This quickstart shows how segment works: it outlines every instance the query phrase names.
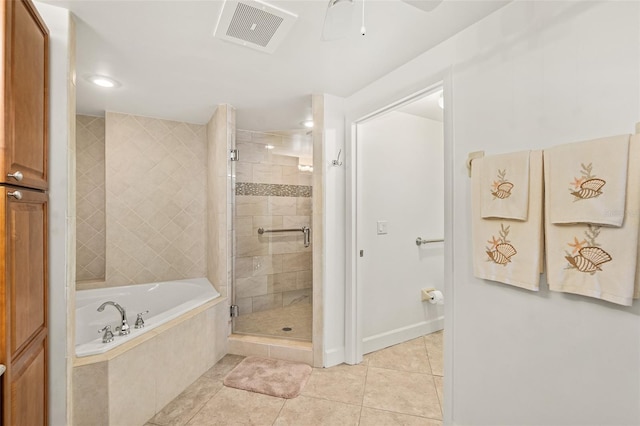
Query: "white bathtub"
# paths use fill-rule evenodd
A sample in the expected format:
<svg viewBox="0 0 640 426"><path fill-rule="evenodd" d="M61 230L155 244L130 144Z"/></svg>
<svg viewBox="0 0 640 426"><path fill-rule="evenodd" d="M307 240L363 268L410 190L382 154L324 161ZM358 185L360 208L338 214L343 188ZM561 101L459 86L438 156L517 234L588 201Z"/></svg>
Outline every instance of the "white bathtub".
<svg viewBox="0 0 640 426"><path fill-rule="evenodd" d="M76 356L81 357L104 353L149 331L179 316L220 296L220 295L206 278L184 280L138 285L87 290L81 290L76 293ZM131 334L119 337L116 327L120 325L120 313L112 306L106 306L103 312L98 312L97 308L106 301L116 302L126 310L128 321L131 327ZM106 325L110 325L115 337L115 341L108 343L102 343L102 333L97 332ZM137 314L149 310L148 314L144 315L145 327L140 329L134 329Z"/></svg>

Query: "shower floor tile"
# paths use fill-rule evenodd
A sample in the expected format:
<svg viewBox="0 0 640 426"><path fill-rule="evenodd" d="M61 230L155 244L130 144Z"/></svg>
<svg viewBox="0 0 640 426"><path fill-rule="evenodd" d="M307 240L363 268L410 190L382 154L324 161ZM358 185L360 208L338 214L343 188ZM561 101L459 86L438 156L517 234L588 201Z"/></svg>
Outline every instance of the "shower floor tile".
<svg viewBox="0 0 640 426"><path fill-rule="evenodd" d="M221 384L225 376L243 357L235 355L227 355L148 422L146 426L185 425L218 425L241 424L335 426L344 424L358 426L403 424L408 425L442 426L442 382L441 369L433 366L442 366L442 331L366 355L363 363L353 366L341 365L329 368L314 368L311 376L300 397L288 400L225 387ZM425 369L428 365L432 366L430 373Z"/></svg>
<svg viewBox="0 0 640 426"><path fill-rule="evenodd" d="M311 341L312 333L312 304L300 303L281 308L241 315L235 319L234 333L241 334L247 334L272 337L280 337L297 340Z"/></svg>

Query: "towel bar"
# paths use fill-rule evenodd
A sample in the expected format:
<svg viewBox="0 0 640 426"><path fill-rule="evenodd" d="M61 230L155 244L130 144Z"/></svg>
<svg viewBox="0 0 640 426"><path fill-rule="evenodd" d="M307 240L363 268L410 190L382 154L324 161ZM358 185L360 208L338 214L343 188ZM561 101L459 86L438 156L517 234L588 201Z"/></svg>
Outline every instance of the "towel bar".
<svg viewBox="0 0 640 426"><path fill-rule="evenodd" d="M421 237L417 237L415 241L417 246L420 246L424 244L435 243L440 242L444 242L444 239L422 239Z"/></svg>
<svg viewBox="0 0 640 426"><path fill-rule="evenodd" d="M483 158L484 156L484 151L476 151L468 154L468 158L466 164L468 170L468 174L470 178L471 176L471 172L472 162L474 159Z"/></svg>
<svg viewBox="0 0 640 426"><path fill-rule="evenodd" d="M307 225L300 228L273 229L258 228L257 232L261 235L268 233L291 232L302 232L304 235L304 247L309 247L310 243L310 229Z"/></svg>

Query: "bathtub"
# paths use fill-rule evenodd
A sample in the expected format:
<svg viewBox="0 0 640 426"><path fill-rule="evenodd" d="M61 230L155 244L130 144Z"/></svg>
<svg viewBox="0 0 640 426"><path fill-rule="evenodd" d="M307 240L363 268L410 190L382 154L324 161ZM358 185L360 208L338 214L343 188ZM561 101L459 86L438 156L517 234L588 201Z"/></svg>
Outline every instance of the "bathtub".
<svg viewBox="0 0 640 426"><path fill-rule="evenodd" d="M230 328L229 300L220 296L207 279L191 279L187 280L93 290L78 290L76 298L76 355L73 370L73 424L116 426L141 425L145 423L209 369L227 353ZM106 306L103 312L97 312L97 307L109 300L118 303L126 309L131 331L128 336L119 336L114 330L115 342L102 344L102 334L97 331L108 324L114 329L120 322L119 312L112 306ZM145 328L134 329L136 314L149 309L149 314L145 316Z"/></svg>
<svg viewBox="0 0 640 426"><path fill-rule="evenodd" d="M101 354L130 341L220 296L220 295L206 278L184 280L138 285L76 291L76 356L80 357ZM105 301L114 301L125 309L131 330L130 335L120 336L116 330L120 323L120 313L112 306L106 306L103 312L98 312L97 308ZM102 334L98 330L109 324L115 338L113 342L102 343ZM148 314L144 315L145 327L138 329L134 328L137 314L149 310Z"/></svg>

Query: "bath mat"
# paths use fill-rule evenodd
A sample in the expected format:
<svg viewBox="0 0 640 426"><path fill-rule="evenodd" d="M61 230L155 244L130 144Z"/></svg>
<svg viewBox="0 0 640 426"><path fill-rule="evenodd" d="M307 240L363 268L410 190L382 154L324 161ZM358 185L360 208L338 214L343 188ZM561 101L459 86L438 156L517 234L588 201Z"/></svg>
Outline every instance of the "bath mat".
<svg viewBox="0 0 640 426"><path fill-rule="evenodd" d="M223 383L226 386L287 399L294 398L298 396L306 383L312 371L311 367L305 364L258 357L247 357L234 368L225 378Z"/></svg>

